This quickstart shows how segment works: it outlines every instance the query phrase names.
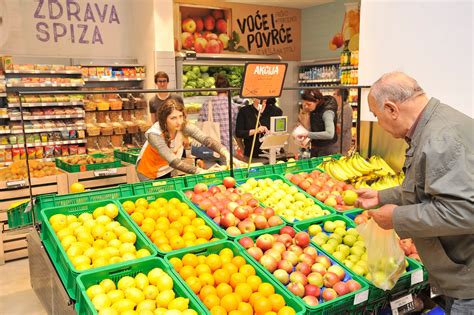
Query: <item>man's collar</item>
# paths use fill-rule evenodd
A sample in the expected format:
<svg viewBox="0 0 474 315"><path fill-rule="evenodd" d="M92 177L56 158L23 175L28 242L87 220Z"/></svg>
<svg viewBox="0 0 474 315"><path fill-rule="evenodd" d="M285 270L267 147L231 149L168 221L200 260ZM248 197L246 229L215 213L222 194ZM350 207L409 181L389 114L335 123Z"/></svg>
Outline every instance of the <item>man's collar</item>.
<svg viewBox="0 0 474 315"><path fill-rule="evenodd" d="M425 107L420 113L412 126L405 137L405 140L410 146L413 140L421 131L431 116L433 112L439 104L441 102L437 99L432 97L430 99Z"/></svg>

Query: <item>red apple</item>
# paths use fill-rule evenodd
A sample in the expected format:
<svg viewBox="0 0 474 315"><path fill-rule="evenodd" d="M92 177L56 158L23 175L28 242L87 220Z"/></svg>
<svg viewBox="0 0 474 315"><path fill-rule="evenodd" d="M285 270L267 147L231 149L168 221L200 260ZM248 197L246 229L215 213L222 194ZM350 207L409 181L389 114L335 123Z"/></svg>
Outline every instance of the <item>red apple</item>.
<svg viewBox="0 0 474 315"><path fill-rule="evenodd" d="M290 261L286 260L282 260L278 262L278 269L280 269L284 270L288 273L291 273L293 269L293 265Z"/></svg>
<svg viewBox="0 0 474 315"><path fill-rule="evenodd" d="M316 257L315 261L320 263L326 267L326 269L330 267L331 266L331 262L329 258L325 256L320 255Z"/></svg>
<svg viewBox="0 0 474 315"><path fill-rule="evenodd" d="M273 227L278 226L283 224L283 220L278 216L274 216L276 215L272 216L268 219L268 223L270 227Z"/></svg>
<svg viewBox="0 0 474 315"><path fill-rule="evenodd" d="M316 194L316 198L320 201L324 202L327 198L328 196L328 192L326 191L321 191Z"/></svg>
<svg viewBox="0 0 474 315"><path fill-rule="evenodd" d="M292 239L294 237L296 233L294 229L293 228L289 226L285 226L280 229L280 234L287 234L291 236Z"/></svg>
<svg viewBox="0 0 474 315"><path fill-rule="evenodd" d="M323 277L326 274L327 270L327 269L324 264L318 263L314 263L311 268L312 272L316 272L322 275Z"/></svg>
<svg viewBox="0 0 474 315"><path fill-rule="evenodd" d="M344 270L341 266L337 265L332 265L326 270L329 272L331 272L337 275L340 281L344 280L345 275L345 271ZM338 294L340 295L339 292Z"/></svg>
<svg viewBox="0 0 474 315"><path fill-rule="evenodd" d="M334 284L338 282L339 282L339 277L335 274L331 272L327 272L323 277L323 282L325 287L329 288L333 287Z"/></svg>
<svg viewBox="0 0 474 315"><path fill-rule="evenodd" d="M219 214L219 210L215 206L211 206L206 212L206 213L210 218L214 218Z"/></svg>
<svg viewBox="0 0 474 315"><path fill-rule="evenodd" d="M294 251L298 258L303 252L303 250L300 246L296 245L292 245L287 249L290 251Z"/></svg>
<svg viewBox="0 0 474 315"><path fill-rule="evenodd" d="M199 183L194 186L194 192L199 194L200 193L204 193L204 192L208 191L208 186L206 184L202 183Z"/></svg>
<svg viewBox="0 0 474 315"><path fill-rule="evenodd" d="M231 213L226 213L221 220L220 225L226 228L237 225L236 224L236 217Z"/></svg>
<svg viewBox="0 0 474 315"><path fill-rule="evenodd" d="M268 220L270 217L274 216L274 210L272 208L268 208L268 207L264 209L264 214L263 212L264 217Z"/></svg>
<svg viewBox="0 0 474 315"><path fill-rule="evenodd" d="M312 183L307 180L303 180L298 186L304 190L306 191L311 185L311 184Z"/></svg>
<svg viewBox="0 0 474 315"><path fill-rule="evenodd" d="M256 246L262 249L262 251L265 251L271 248L272 248L274 241L273 237L269 234L263 234L258 237L256 241Z"/></svg>
<svg viewBox="0 0 474 315"><path fill-rule="evenodd" d="M291 282L287 287L290 291L291 292L296 296L303 297L304 295L304 291L305 291L304 287L301 283L297 283Z"/></svg>
<svg viewBox="0 0 474 315"><path fill-rule="evenodd" d="M243 237L238 241L240 245L244 247L246 249L250 248L250 247L254 246L254 242L253 241L250 237L246 236L244 237Z"/></svg>
<svg viewBox="0 0 474 315"><path fill-rule="evenodd" d="M288 284L289 280L289 275L287 271L282 269L276 269L273 274L277 280L281 282L281 283L285 285Z"/></svg>
<svg viewBox="0 0 474 315"><path fill-rule="evenodd" d="M342 296L350 292L348 285L344 282L340 281L333 285L333 288L339 296Z"/></svg>
<svg viewBox="0 0 474 315"><path fill-rule="evenodd" d="M263 251L259 248L255 246L254 247L248 248L247 251L255 260L259 261L260 259L263 255Z"/></svg>
<svg viewBox="0 0 474 315"><path fill-rule="evenodd" d="M313 284L307 284L305 287L305 294L306 296L310 296L319 297L320 293L320 288L317 286Z"/></svg>
<svg viewBox="0 0 474 315"><path fill-rule="evenodd" d="M318 299L316 297L309 295L305 295L307 296L303 297L303 300L307 305L312 306L317 306L319 303Z"/></svg>
<svg viewBox="0 0 474 315"><path fill-rule="evenodd" d="M278 265L278 262L273 256L265 254L260 258L259 263L266 269L272 273L276 270Z"/></svg>
<svg viewBox="0 0 474 315"><path fill-rule="evenodd" d="M279 234L277 241L283 244L286 248L290 246L291 245L293 240L291 236L288 234L281 234L280 236Z"/></svg>
<svg viewBox="0 0 474 315"><path fill-rule="evenodd" d="M215 195L219 193L220 193L220 191L219 187L215 186L213 186L209 188L209 192L213 195ZM205 39L201 38L203 40L207 42Z"/></svg>
<svg viewBox="0 0 474 315"><path fill-rule="evenodd" d="M218 53L221 51L221 47L219 41L215 39L210 39L207 44L205 52L208 53Z"/></svg>
<svg viewBox="0 0 474 315"><path fill-rule="evenodd" d="M194 194L195 193L191 190L189 190L184 193L187 198L192 199L192 198Z"/></svg>
<svg viewBox="0 0 474 315"><path fill-rule="evenodd" d="M238 223L238 227L239 229L243 234L253 232L256 230L255 224L250 220L248 219L246 219Z"/></svg>
<svg viewBox="0 0 474 315"><path fill-rule="evenodd" d="M308 283L307 281L307 277L301 272L299 271L295 271L290 274L290 281L293 282L300 283L304 286Z"/></svg>
<svg viewBox="0 0 474 315"><path fill-rule="evenodd" d="M296 271L300 271L302 273L306 276L310 274L311 270L311 266L303 262L300 263L298 263L296 267Z"/></svg>
<svg viewBox="0 0 474 315"><path fill-rule="evenodd" d="M188 17L182 21L182 30L185 32L194 33L196 30L197 25L196 24L194 20L194 19Z"/></svg>
<svg viewBox="0 0 474 315"><path fill-rule="evenodd" d="M253 208L256 208L258 205L259 204L257 200L253 198L247 201L247 205ZM257 214L259 214L258 212Z"/></svg>
<svg viewBox="0 0 474 315"><path fill-rule="evenodd" d="M213 220L216 224L220 226L220 223L222 218L221 216L217 216L213 218Z"/></svg>
<svg viewBox="0 0 474 315"><path fill-rule="evenodd" d="M298 174L293 176L292 176L291 180L290 180L293 184L298 185L304 180L304 178Z"/></svg>
<svg viewBox="0 0 474 315"><path fill-rule="evenodd" d="M240 230L235 226L231 226L226 229L226 231L227 233L232 236L236 236L242 234Z"/></svg>
<svg viewBox="0 0 474 315"><path fill-rule="evenodd" d="M348 288L350 292L353 292L359 290L361 288L361 284L356 281L352 279L346 282Z"/></svg>
<svg viewBox="0 0 474 315"><path fill-rule="evenodd" d="M277 251L281 254L286 251L286 246L282 243L278 241L274 242L272 249L273 249Z"/></svg>
<svg viewBox="0 0 474 315"><path fill-rule="evenodd" d="M295 235L294 240L295 238L295 244L303 248L307 247L309 245L310 239L309 234L305 232L299 232Z"/></svg>
<svg viewBox="0 0 474 315"><path fill-rule="evenodd" d="M337 293L334 289L330 288L327 288L323 290L322 295L324 301L329 301L334 299L338 297Z"/></svg>
<svg viewBox="0 0 474 315"><path fill-rule="evenodd" d="M216 24L216 29L218 33L227 33L227 24L225 20L223 19L217 19Z"/></svg>
<svg viewBox="0 0 474 315"><path fill-rule="evenodd" d="M236 184L236 180L232 177L228 176L230 177L226 177L223 179L223 183L226 188L231 188L235 186Z"/></svg>
<svg viewBox="0 0 474 315"><path fill-rule="evenodd" d="M319 188L317 186L313 185L308 188L307 193L314 197L318 194L319 190Z"/></svg>
<svg viewBox="0 0 474 315"><path fill-rule="evenodd" d="M263 215L257 215L254 221L256 228L260 230L261 229L265 229L269 227L269 225L266 219Z"/></svg>
<svg viewBox="0 0 474 315"><path fill-rule="evenodd" d="M239 207L239 204L233 201L232 201L228 203L226 207L228 210L233 211L238 207Z"/></svg>
<svg viewBox="0 0 474 315"><path fill-rule="evenodd" d="M318 255L317 250L313 247L309 246L305 248L304 248L303 252L305 252L303 253L309 256L314 260L315 260Z"/></svg>
<svg viewBox="0 0 474 315"><path fill-rule="evenodd" d="M204 18L204 26L207 31L212 31L215 27L215 18L213 16L209 15Z"/></svg>
<svg viewBox="0 0 474 315"><path fill-rule="evenodd" d="M311 272L307 277L308 283L316 286L321 288L323 285L323 276L319 273L315 272Z"/></svg>
<svg viewBox="0 0 474 315"><path fill-rule="evenodd" d="M199 208L200 208L205 211L206 211L211 207L213 206L212 202L208 199L206 199L208 198L204 199L198 204Z"/></svg>
<svg viewBox="0 0 474 315"><path fill-rule="evenodd" d="M201 33L204 27L204 23L202 18L197 16L198 17L193 17L194 20L196 24L196 32L200 33L200 31Z"/></svg>
<svg viewBox="0 0 474 315"><path fill-rule="evenodd" d="M285 251L282 255L282 259L289 261L293 266L297 264L298 260L298 256L295 252L289 251Z"/></svg>
<svg viewBox="0 0 474 315"><path fill-rule="evenodd" d="M249 214L249 209L245 206L238 206L238 207L234 209L234 215L241 220L248 218Z"/></svg>
<svg viewBox="0 0 474 315"><path fill-rule="evenodd" d="M262 215L263 217L264 212L264 208L260 207L261 206L256 206L254 209L254 213L258 215Z"/></svg>
<svg viewBox="0 0 474 315"><path fill-rule="evenodd" d="M215 9L214 8L211 13L213 17L217 20L217 19L221 19L224 18L224 14L223 10Z"/></svg>
<svg viewBox="0 0 474 315"><path fill-rule="evenodd" d="M306 254L302 253L298 258L298 260L299 262L307 264L310 269L313 264L314 264L314 259L310 256Z"/></svg>
<svg viewBox="0 0 474 315"><path fill-rule="evenodd" d="M272 248L270 249L266 251L265 250L265 255L269 255L275 258L277 262L278 261L282 260L281 259L281 253L276 250Z"/></svg>

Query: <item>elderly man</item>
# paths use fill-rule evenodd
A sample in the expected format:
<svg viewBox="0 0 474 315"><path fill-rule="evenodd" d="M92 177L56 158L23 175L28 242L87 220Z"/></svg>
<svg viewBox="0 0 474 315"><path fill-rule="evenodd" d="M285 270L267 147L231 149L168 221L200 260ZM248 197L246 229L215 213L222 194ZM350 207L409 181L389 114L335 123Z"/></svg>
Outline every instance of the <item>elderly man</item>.
<svg viewBox="0 0 474 315"><path fill-rule="evenodd" d="M447 312L453 314L474 314L474 160L474 124L471 118L434 98L429 98L415 80L404 73L395 72L386 74L373 84L368 97L370 111L376 116L380 126L395 138L404 138L409 145L403 169L407 177L401 186L376 192L370 189L359 190L358 206L368 209L382 206L369 212L372 218L384 229L394 229L401 238L413 238L419 254L429 273L430 284L433 292L442 295Z"/></svg>

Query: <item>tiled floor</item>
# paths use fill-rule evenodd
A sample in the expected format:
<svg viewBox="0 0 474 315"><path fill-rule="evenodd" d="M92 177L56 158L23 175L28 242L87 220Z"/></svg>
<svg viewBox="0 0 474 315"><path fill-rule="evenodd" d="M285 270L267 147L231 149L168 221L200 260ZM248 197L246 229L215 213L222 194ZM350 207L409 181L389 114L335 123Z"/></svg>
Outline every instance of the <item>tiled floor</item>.
<svg viewBox="0 0 474 315"><path fill-rule="evenodd" d="M22 259L13 262L9 262L4 265L0 265L0 314L17 315L15 314L22 315L26 314L31 315L42 315L47 314L41 303L31 287L30 282L29 268L28 259Z"/></svg>

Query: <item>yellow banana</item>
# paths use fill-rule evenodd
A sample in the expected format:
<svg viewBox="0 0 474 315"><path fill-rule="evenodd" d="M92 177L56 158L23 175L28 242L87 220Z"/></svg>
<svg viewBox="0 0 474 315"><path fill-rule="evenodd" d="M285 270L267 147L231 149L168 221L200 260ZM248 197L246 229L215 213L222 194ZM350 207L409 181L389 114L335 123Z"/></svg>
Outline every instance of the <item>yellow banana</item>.
<svg viewBox="0 0 474 315"><path fill-rule="evenodd" d="M370 173L371 171L372 173L372 166L371 168L369 163L369 167L363 164L361 160L362 160L366 161L360 156L353 156L350 160L352 167L359 172L365 175Z"/></svg>
<svg viewBox="0 0 474 315"><path fill-rule="evenodd" d="M334 178L340 181L346 181L348 178L344 171L339 165L335 163L331 163L329 167L331 167L331 174L334 175Z"/></svg>
<svg viewBox="0 0 474 315"><path fill-rule="evenodd" d="M335 161L334 164L336 164L343 170L345 174L349 179L352 178L358 177L358 175L354 172L353 171L349 166L349 165L346 160L342 161L338 160L340 161Z"/></svg>

